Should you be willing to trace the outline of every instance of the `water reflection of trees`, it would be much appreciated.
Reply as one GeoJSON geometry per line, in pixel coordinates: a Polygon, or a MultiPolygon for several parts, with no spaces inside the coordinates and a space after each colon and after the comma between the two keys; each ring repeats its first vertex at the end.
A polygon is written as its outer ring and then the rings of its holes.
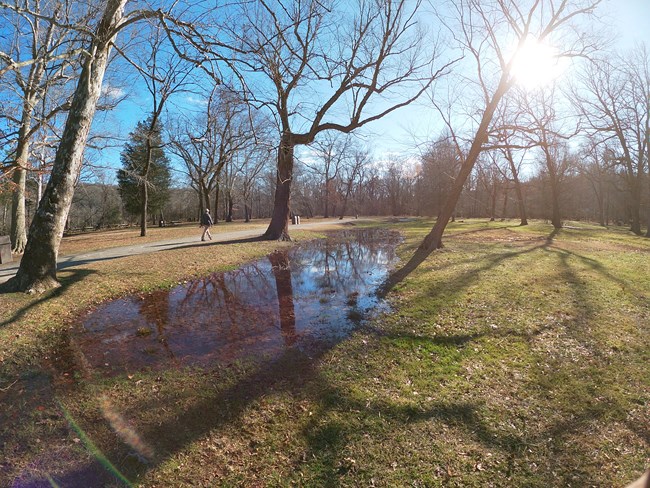
{"type": "Polygon", "coordinates": [[[117,323],[100,315],[97,319],[111,325],[97,330],[97,336],[90,340],[98,347],[103,339],[115,346],[111,361],[136,367],[142,364],[152,364],[169,358],[185,363],[200,363],[231,360],[258,355],[277,354],[282,348],[320,341],[329,334],[344,334],[352,325],[345,319],[349,310],[348,294],[368,295],[394,258],[395,235],[359,231],[340,235],[334,240],[315,241],[308,246],[270,254],[266,259],[226,273],[216,273],[201,279],[193,280],[170,291],[160,291],[125,301],[121,313],[128,320],[117,323]]]}
{"type": "MultiPolygon", "coordinates": [[[[321,241],[310,249],[300,251],[298,260],[299,267],[312,275],[312,279],[317,287],[328,292],[331,290],[348,293],[365,290],[375,278],[377,273],[383,271],[395,258],[395,248],[399,235],[392,232],[383,232],[374,229],[340,233],[335,239],[321,241]]],[[[310,278],[303,276],[301,281],[310,278]]]]}
{"type": "Polygon", "coordinates": [[[281,332],[287,346],[293,345],[296,341],[296,322],[294,300],[292,279],[288,256],[286,252],[282,251],[277,251],[272,253],[268,256],[275,279],[278,299],[278,304],[281,332]]]}
{"type": "Polygon", "coordinates": [[[169,322],[169,291],[165,290],[161,290],[143,296],[140,302],[140,314],[147,322],[147,323],[155,328],[157,341],[162,347],[169,358],[175,360],[175,356],[169,345],[167,338],[167,330],[169,322]]]}

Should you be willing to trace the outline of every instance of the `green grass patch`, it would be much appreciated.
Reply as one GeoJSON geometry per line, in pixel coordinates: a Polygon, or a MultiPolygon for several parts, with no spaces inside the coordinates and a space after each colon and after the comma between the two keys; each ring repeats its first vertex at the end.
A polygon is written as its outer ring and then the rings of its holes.
{"type": "MultiPolygon", "coordinates": [[[[573,222],[558,232],[540,221],[522,228],[515,222],[464,221],[451,224],[442,250],[433,253],[388,295],[392,311],[359,328],[351,337],[313,359],[291,350],[272,363],[261,358],[208,368],[172,368],[162,371],[144,371],[107,378],[84,369],[68,339],[68,329],[80,311],[125,293],[171,286],[190,277],[230,268],[269,251],[279,243],[253,243],[199,247],[191,251],[168,251],[165,270],[156,265],[161,256],[141,256],[90,265],[61,273],[63,287],[44,297],[0,295],[0,304],[12,318],[0,328],[0,378],[2,413],[0,476],[10,481],[26,472],[43,480],[83,466],[92,459],[70,419],[117,470],[138,486],[403,486],[510,487],[621,486],[634,479],[649,465],[650,385],[650,241],[626,232],[573,222]],[[46,463],[39,445],[61,455],[46,463]]],[[[406,238],[398,251],[404,263],[432,226],[430,220],[381,223],[399,229],[406,238]]],[[[298,239],[309,239],[315,234],[296,232],[298,239]]]]}

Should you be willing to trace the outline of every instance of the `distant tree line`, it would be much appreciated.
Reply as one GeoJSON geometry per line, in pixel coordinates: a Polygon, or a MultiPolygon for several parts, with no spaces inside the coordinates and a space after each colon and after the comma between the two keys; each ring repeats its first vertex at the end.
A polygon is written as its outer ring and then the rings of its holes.
{"type": "Polygon", "coordinates": [[[440,247],[447,222],[460,216],[508,217],[549,219],[557,229],[567,217],[628,224],[633,233],[648,235],[650,90],[648,52],[643,44],[628,53],[615,53],[589,23],[598,17],[600,0],[459,1],[424,16],[421,2],[398,0],[345,2],[284,0],[229,2],[215,7],[191,2],[162,2],[155,10],[136,0],[85,2],[13,0],[0,5],[3,34],[0,38],[0,199],[3,232],[9,231],[14,252],[25,254],[11,289],[40,290],[56,285],[56,255],[64,228],[139,220],[142,237],[149,223],[172,215],[172,196],[193,189],[182,210],[188,220],[196,217],[207,206],[223,221],[271,216],[265,239],[289,239],[289,215],[435,215],[436,223],[421,246],[421,257],[440,247]],[[445,132],[430,135],[431,142],[420,157],[376,154],[354,142],[352,133],[417,100],[427,103],[445,132]],[[542,64],[544,52],[557,63],[570,61],[573,75],[549,81],[542,89],[526,88],[520,79],[522,59],[542,64]],[[122,146],[119,205],[114,202],[107,168],[118,161],[104,161],[105,148],[122,146]],[[125,127],[112,111],[128,97],[137,96],[141,113],[138,127],[125,127]],[[139,136],[137,158],[123,144],[129,130],[131,146],[139,136]],[[160,164],[169,160],[169,177],[160,178],[160,164]]]}
{"type": "MultiPolygon", "coordinates": [[[[413,216],[436,217],[450,190],[459,163],[444,138],[433,144],[419,158],[406,161],[373,161],[371,154],[350,140],[344,142],[334,139],[332,146],[342,150],[341,154],[317,146],[297,164],[291,210],[305,218],[329,216],[413,216]]],[[[456,208],[454,218],[521,219],[522,205],[527,219],[552,220],[553,206],[548,172],[539,161],[528,161],[519,182],[522,202],[506,160],[484,158],[477,166],[466,183],[456,208]]],[[[632,217],[624,169],[616,165],[609,165],[607,171],[596,171],[588,154],[577,153],[569,160],[561,182],[560,201],[563,219],[595,222],[604,225],[631,225],[632,217]]],[[[240,166],[225,166],[230,178],[225,178],[217,202],[215,188],[209,193],[210,205],[219,221],[270,218],[274,183],[273,162],[268,159],[251,183],[247,181],[240,166]]],[[[131,207],[120,196],[119,186],[114,184],[80,182],[69,215],[68,230],[108,228],[123,225],[138,225],[138,205],[131,207]]],[[[150,212],[150,224],[157,225],[160,219],[171,221],[195,221],[204,202],[195,186],[172,184],[166,193],[163,204],[150,212]]],[[[5,227],[10,214],[10,200],[1,200],[5,227]]]]}

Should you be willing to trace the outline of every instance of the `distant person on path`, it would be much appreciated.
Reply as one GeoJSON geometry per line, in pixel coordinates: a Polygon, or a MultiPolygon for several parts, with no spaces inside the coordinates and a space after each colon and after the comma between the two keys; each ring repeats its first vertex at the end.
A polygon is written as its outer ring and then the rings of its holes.
{"type": "Polygon", "coordinates": [[[201,241],[205,241],[206,235],[211,240],[213,239],[209,230],[213,223],[212,217],[211,217],[209,209],[206,208],[205,212],[202,215],[201,220],[201,224],[204,228],[202,236],[201,241]]]}

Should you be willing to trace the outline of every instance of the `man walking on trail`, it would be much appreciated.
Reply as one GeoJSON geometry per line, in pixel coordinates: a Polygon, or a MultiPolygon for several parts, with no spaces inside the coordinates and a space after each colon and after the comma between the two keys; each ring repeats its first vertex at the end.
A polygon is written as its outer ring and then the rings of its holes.
{"type": "Polygon", "coordinates": [[[206,208],[205,212],[202,215],[201,220],[201,224],[204,228],[202,236],[201,241],[205,241],[206,236],[211,240],[213,239],[209,230],[213,223],[212,217],[211,217],[209,209],[206,208]]]}

